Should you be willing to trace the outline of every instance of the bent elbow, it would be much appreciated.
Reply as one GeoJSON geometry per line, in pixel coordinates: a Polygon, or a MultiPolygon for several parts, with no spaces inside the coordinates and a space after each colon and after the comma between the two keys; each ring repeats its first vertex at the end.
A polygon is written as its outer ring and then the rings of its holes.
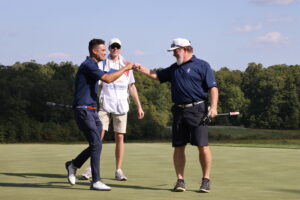
{"type": "Polygon", "coordinates": [[[106,83],[111,83],[112,82],[112,78],[111,80],[107,75],[103,75],[101,78],[102,81],[106,83]]]}

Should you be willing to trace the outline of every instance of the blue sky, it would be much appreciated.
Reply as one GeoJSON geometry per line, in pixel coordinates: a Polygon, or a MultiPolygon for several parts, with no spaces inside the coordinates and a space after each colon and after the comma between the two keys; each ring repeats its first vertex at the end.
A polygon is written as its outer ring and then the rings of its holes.
{"type": "Polygon", "coordinates": [[[197,57],[208,61],[213,69],[218,70],[225,66],[233,70],[245,70],[249,62],[261,63],[265,67],[276,64],[286,64],[291,65],[300,64],[300,0],[153,0],[149,1],[135,0],[115,0],[111,1],[91,0],[9,0],[0,0],[0,63],[4,65],[11,65],[18,61],[22,62],[34,60],[39,63],[70,61],[76,64],[80,64],[88,54],[87,46],[90,39],[95,38],[101,38],[108,42],[113,37],[119,37],[123,43],[122,54],[127,60],[141,63],[149,68],[167,67],[176,60],[167,50],[174,38],[181,37],[189,39],[194,47],[194,53],[197,57]]]}

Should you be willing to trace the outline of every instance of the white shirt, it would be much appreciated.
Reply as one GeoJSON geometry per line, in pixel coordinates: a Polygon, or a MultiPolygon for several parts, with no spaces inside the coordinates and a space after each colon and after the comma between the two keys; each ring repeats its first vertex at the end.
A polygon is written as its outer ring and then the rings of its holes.
{"type": "MultiPolygon", "coordinates": [[[[101,109],[107,112],[117,114],[124,114],[128,112],[129,111],[128,96],[129,96],[128,89],[128,85],[134,83],[135,81],[132,70],[128,70],[116,80],[113,82],[108,84],[103,82],[103,86],[100,95],[100,109],[101,109]]],[[[110,59],[110,55],[108,55],[108,57],[105,61],[101,62],[98,63],[98,68],[108,73],[111,73],[117,71],[124,66],[125,66],[124,59],[120,54],[119,59],[120,60],[116,61],[116,62],[110,59]]]]}

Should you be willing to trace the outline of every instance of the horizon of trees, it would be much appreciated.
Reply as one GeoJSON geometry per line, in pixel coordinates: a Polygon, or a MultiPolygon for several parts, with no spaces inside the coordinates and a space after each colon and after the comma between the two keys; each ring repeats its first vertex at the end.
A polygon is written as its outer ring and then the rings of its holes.
{"type": "MultiPolygon", "coordinates": [[[[73,98],[73,82],[78,66],[68,62],[63,62],[59,64],[52,62],[43,65],[34,62],[18,62],[11,66],[0,65],[0,143],[13,142],[64,142],[83,141],[84,137],[77,127],[73,117],[73,109],[45,105],[47,101],[65,104],[72,104],[73,98]]],[[[240,111],[240,116],[224,117],[218,117],[212,120],[211,125],[226,125],[243,126],[253,128],[276,129],[300,129],[300,65],[275,65],[265,68],[261,64],[249,63],[245,71],[231,70],[226,67],[214,72],[219,86],[219,97],[218,112],[240,111]]],[[[145,114],[145,119],[137,120],[135,104],[130,102],[130,111],[128,117],[127,139],[137,140],[156,139],[162,139],[170,137],[171,132],[170,127],[172,118],[170,110],[172,104],[171,100],[170,83],[161,84],[157,81],[152,80],[139,73],[135,73],[136,85],[145,114]]]]}

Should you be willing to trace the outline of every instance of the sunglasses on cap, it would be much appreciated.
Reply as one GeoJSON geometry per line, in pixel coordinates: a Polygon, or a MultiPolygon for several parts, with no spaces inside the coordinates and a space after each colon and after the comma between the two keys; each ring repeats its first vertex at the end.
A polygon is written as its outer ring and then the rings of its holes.
{"type": "Polygon", "coordinates": [[[114,48],[120,49],[121,47],[121,45],[117,43],[114,43],[111,45],[110,46],[111,49],[116,49],[114,48]]]}

